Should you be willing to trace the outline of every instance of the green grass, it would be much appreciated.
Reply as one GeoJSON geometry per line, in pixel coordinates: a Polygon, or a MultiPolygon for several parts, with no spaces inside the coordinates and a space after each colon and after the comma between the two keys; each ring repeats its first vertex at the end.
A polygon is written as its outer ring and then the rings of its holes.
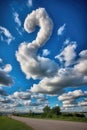
{"type": "Polygon", "coordinates": [[[87,122],[87,118],[75,117],[67,117],[59,116],[61,117],[55,119],[60,120],[69,121],[80,122],[87,122]]]}
{"type": "Polygon", "coordinates": [[[52,117],[54,118],[46,117],[41,118],[43,117],[28,117],[30,118],[43,119],[55,120],[68,121],[81,122],[87,122],[87,118],[74,117],[65,117],[62,116],[58,117],[52,117]]]}
{"type": "Polygon", "coordinates": [[[34,130],[25,124],[15,120],[11,119],[8,117],[4,116],[0,116],[0,130],[34,130]]]}
{"type": "Polygon", "coordinates": [[[87,118],[83,117],[69,116],[65,115],[67,116],[62,115],[56,116],[57,115],[52,115],[49,117],[50,116],[46,117],[48,116],[36,115],[32,116],[26,115],[19,115],[21,116],[29,118],[34,118],[43,119],[56,120],[70,121],[79,122],[87,122],[87,118]]]}

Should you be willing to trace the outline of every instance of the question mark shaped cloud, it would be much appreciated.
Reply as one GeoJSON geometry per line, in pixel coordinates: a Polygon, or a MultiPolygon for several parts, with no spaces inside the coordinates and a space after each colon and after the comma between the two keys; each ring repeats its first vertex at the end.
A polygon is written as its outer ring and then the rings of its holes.
{"type": "Polygon", "coordinates": [[[34,30],[35,32],[35,27],[38,26],[40,27],[40,29],[35,40],[34,39],[31,43],[27,43],[25,42],[21,43],[17,52],[16,53],[17,60],[19,61],[22,71],[26,74],[26,78],[28,79],[31,78],[36,79],[40,78],[39,79],[48,76],[46,77],[53,76],[55,74],[57,69],[58,69],[58,65],[53,61],[48,58],[42,57],[38,55],[37,54],[38,50],[45,44],[50,37],[52,33],[53,26],[53,22],[52,21],[48,15],[44,8],[40,8],[38,9],[37,9],[28,15],[25,20],[24,25],[24,29],[29,33],[33,32],[34,30]]]}

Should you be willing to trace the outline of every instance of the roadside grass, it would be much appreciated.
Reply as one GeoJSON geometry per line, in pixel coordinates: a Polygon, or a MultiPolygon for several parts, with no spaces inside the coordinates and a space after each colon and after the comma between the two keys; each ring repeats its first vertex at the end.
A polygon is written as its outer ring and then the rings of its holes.
{"type": "Polygon", "coordinates": [[[69,121],[80,122],[87,122],[87,118],[77,117],[67,117],[61,116],[55,119],[58,120],[69,121]]]}
{"type": "Polygon", "coordinates": [[[9,118],[10,117],[4,116],[0,116],[0,130],[34,130],[32,128],[23,123],[22,123],[19,121],[14,120],[9,118]]]}
{"type": "Polygon", "coordinates": [[[87,122],[87,118],[75,117],[66,117],[61,116],[57,117],[51,117],[53,118],[47,117],[28,117],[31,118],[44,119],[55,120],[68,121],[81,122],[87,122]]]}
{"type": "Polygon", "coordinates": [[[58,115],[60,116],[52,115],[46,116],[40,115],[36,115],[30,116],[27,114],[25,115],[20,115],[18,116],[30,118],[43,119],[56,120],[70,121],[79,122],[87,122],[87,118],[83,117],[70,116],[58,115]]]}

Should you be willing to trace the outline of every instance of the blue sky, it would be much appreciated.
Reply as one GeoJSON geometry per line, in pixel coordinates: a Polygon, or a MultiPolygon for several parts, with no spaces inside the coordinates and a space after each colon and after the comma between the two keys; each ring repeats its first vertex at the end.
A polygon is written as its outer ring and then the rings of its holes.
{"type": "Polygon", "coordinates": [[[83,111],[87,111],[87,35],[87,14],[86,16],[87,8],[87,2],[84,0],[75,0],[77,1],[69,0],[46,0],[24,0],[26,1],[20,0],[16,1],[14,0],[4,1],[6,2],[0,1],[0,62],[0,109],[6,112],[9,107],[9,111],[21,111],[25,110],[28,111],[31,109],[38,111],[42,111],[43,107],[47,105],[51,107],[58,105],[60,106],[62,111],[74,111],[72,110],[79,111],[77,110],[83,111]]]}

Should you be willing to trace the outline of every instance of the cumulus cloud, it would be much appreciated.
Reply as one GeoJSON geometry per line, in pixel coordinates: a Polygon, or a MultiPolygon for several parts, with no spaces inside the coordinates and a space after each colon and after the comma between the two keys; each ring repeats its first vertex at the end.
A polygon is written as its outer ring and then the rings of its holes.
{"type": "Polygon", "coordinates": [[[14,81],[13,80],[9,74],[9,73],[12,69],[12,66],[10,64],[6,64],[5,66],[0,67],[0,86],[9,86],[13,85],[14,81]]]}
{"type": "MultiPolygon", "coordinates": [[[[64,89],[64,88],[69,87],[77,87],[87,85],[87,69],[86,65],[87,59],[85,58],[86,50],[81,52],[80,52],[79,56],[80,55],[79,59],[76,61],[74,61],[75,56],[76,58],[76,53],[74,51],[73,49],[70,49],[73,50],[73,51],[70,52],[74,52],[72,54],[73,59],[72,57],[70,60],[66,60],[66,63],[67,61],[69,66],[71,63],[71,61],[75,62],[73,66],[71,67],[66,67],[62,68],[60,67],[57,71],[53,77],[46,77],[41,80],[38,84],[34,84],[31,88],[31,91],[34,92],[48,93],[53,94],[58,93],[64,89]],[[82,53],[84,52],[84,57],[82,53]]],[[[72,47],[76,48],[75,43],[74,45],[70,45],[71,48],[74,48],[72,47]]]]}
{"type": "Polygon", "coordinates": [[[71,69],[67,68],[63,68],[59,69],[57,74],[55,76],[47,78],[42,79],[39,83],[40,84],[35,84],[31,87],[31,91],[33,92],[37,92],[48,93],[53,94],[58,93],[63,89],[67,87],[73,87],[82,86],[87,84],[87,76],[84,76],[79,73],[76,71],[70,68],[71,69]]]}
{"type": "Polygon", "coordinates": [[[13,95],[14,98],[19,98],[25,100],[29,100],[31,97],[31,93],[27,92],[15,92],[13,95]]]}
{"type": "Polygon", "coordinates": [[[87,57],[87,50],[84,50],[80,52],[79,56],[82,58],[86,59],[87,57]]]}
{"type": "Polygon", "coordinates": [[[87,60],[83,60],[82,62],[81,59],[77,65],[75,65],[75,70],[77,70],[84,75],[86,75],[87,77],[87,60]]]}
{"type": "Polygon", "coordinates": [[[62,35],[65,29],[66,25],[66,24],[62,25],[57,31],[57,35],[60,36],[62,35]]]}
{"type": "Polygon", "coordinates": [[[45,105],[49,103],[47,98],[42,94],[33,93],[27,90],[28,91],[22,92],[24,91],[17,92],[19,91],[14,92],[12,95],[2,96],[1,94],[0,99],[0,111],[4,111],[7,112],[9,108],[10,112],[11,112],[15,110],[18,112],[18,111],[21,112],[18,110],[22,110],[22,113],[24,109],[26,111],[24,112],[29,112],[29,110],[35,111],[33,110],[35,107],[38,112],[40,108],[41,113],[42,112],[45,105]]]}
{"type": "Polygon", "coordinates": [[[78,101],[78,106],[87,106],[87,99],[85,99],[83,100],[79,102],[78,101]]]}
{"type": "Polygon", "coordinates": [[[28,79],[32,77],[33,79],[42,78],[46,76],[50,76],[54,74],[55,73],[57,68],[58,68],[58,65],[53,61],[48,58],[41,57],[36,55],[38,50],[39,50],[40,46],[41,48],[49,38],[50,37],[52,32],[53,24],[47,13],[44,8],[40,8],[34,11],[30,14],[29,14],[25,20],[24,25],[25,30],[29,33],[33,32],[35,30],[35,26],[40,26],[40,29],[35,40],[33,41],[31,42],[33,43],[28,43],[28,44],[24,42],[25,43],[21,43],[20,47],[19,45],[19,49],[16,53],[17,60],[19,61],[22,71],[26,74],[26,76],[28,79]]]}
{"type": "Polygon", "coordinates": [[[77,90],[73,90],[75,91],[71,91],[67,93],[65,93],[58,97],[59,100],[63,101],[68,100],[72,100],[83,96],[87,96],[87,91],[77,90]]]}
{"type": "Polygon", "coordinates": [[[64,63],[65,66],[69,66],[72,65],[76,57],[76,51],[75,53],[76,46],[76,42],[73,42],[73,45],[72,43],[66,46],[60,54],[54,57],[57,59],[61,62],[65,62],[64,63]]]}
{"type": "Polygon", "coordinates": [[[44,94],[37,93],[39,94],[32,93],[31,98],[42,99],[44,98],[44,94]]]}
{"type": "Polygon", "coordinates": [[[8,43],[9,44],[15,39],[9,31],[9,30],[4,27],[0,26],[0,33],[1,37],[0,35],[0,40],[8,43]]]}
{"type": "Polygon", "coordinates": [[[68,39],[67,43],[60,53],[56,56],[54,57],[57,58],[59,60],[60,64],[58,64],[54,61],[48,58],[39,56],[38,53],[39,49],[43,46],[50,37],[52,32],[53,26],[52,20],[49,17],[47,13],[44,8],[40,8],[31,12],[26,18],[24,24],[24,29],[29,33],[33,32],[34,31],[36,26],[39,26],[40,28],[40,29],[35,40],[34,39],[31,43],[27,43],[25,42],[21,43],[17,52],[16,51],[16,56],[17,60],[20,64],[21,69],[25,74],[27,79],[31,78],[36,79],[40,79],[40,82],[37,84],[33,84],[31,87],[30,91],[32,92],[36,92],[52,94],[56,94],[64,91],[62,90],[67,87],[77,87],[87,85],[87,76],[86,69],[87,71],[86,64],[87,61],[86,56],[86,50],[83,51],[79,53],[79,58],[77,57],[76,50],[77,45],[76,42],[72,41],[71,43],[68,39]],[[80,69],[79,65],[83,67],[80,69]]]}
{"type": "Polygon", "coordinates": [[[50,53],[51,52],[47,49],[44,49],[42,53],[42,56],[48,56],[50,53]]]}
{"type": "Polygon", "coordinates": [[[48,99],[44,94],[38,93],[32,93],[31,98],[32,99],[36,99],[37,100],[37,104],[43,104],[48,103],[48,99]]]}
{"type": "Polygon", "coordinates": [[[75,70],[80,72],[82,74],[87,76],[87,50],[84,50],[79,53],[80,58],[79,58],[78,62],[74,67],[75,70]]]}
{"type": "Polygon", "coordinates": [[[10,86],[14,84],[12,83],[14,83],[12,79],[7,73],[2,70],[0,70],[0,86],[10,86]]]}
{"type": "MultiPolygon", "coordinates": [[[[66,61],[65,64],[66,62],[65,66],[72,65],[73,62],[75,62],[75,66],[74,64],[73,67],[71,67],[65,68],[67,67],[61,68],[56,68],[56,73],[54,73],[53,78],[51,74],[51,78],[49,75],[41,80],[38,84],[34,84],[31,88],[32,93],[33,92],[37,92],[46,93],[53,94],[61,92],[64,88],[69,87],[77,87],[82,86],[87,84],[86,68],[87,67],[83,67],[78,69],[79,64],[80,66],[80,62],[84,65],[86,64],[84,64],[87,60],[84,58],[82,58],[86,56],[84,56],[80,58],[76,61],[74,61],[76,56],[76,51],[75,53],[76,45],[75,43],[71,44],[64,48],[63,54],[65,57],[66,61]],[[68,50],[70,49],[71,50],[70,53],[71,53],[70,55],[68,50]],[[72,57],[67,56],[69,55],[72,57]],[[82,71],[80,70],[83,69],[82,71]],[[69,49],[66,49],[67,48],[69,49]],[[84,62],[81,62],[82,61],[84,62]]],[[[61,58],[62,60],[62,57],[61,58]]]]}
{"type": "Polygon", "coordinates": [[[32,11],[32,13],[27,16],[24,23],[24,27],[27,32],[30,33],[34,31],[36,26],[39,26],[40,28],[40,29],[35,40],[36,41],[33,41],[32,47],[33,45],[33,44],[37,46],[37,48],[43,46],[46,41],[48,40],[51,35],[53,27],[53,23],[49,16],[48,15],[44,8],[40,8],[34,11],[32,11]]]}
{"type": "MultiPolygon", "coordinates": [[[[73,90],[75,91],[71,91],[67,93],[65,93],[63,94],[58,97],[58,98],[61,102],[62,100],[63,108],[73,107],[76,107],[81,105],[81,102],[77,103],[76,99],[80,98],[81,97],[86,97],[87,95],[87,91],[77,90],[73,90]]],[[[84,102],[83,104],[85,104],[84,102]]]]}
{"type": "Polygon", "coordinates": [[[0,102],[2,103],[6,103],[6,104],[11,102],[8,98],[4,97],[0,97],[0,102]]]}
{"type": "Polygon", "coordinates": [[[25,106],[30,106],[31,104],[31,100],[26,100],[23,102],[25,106]]]}

